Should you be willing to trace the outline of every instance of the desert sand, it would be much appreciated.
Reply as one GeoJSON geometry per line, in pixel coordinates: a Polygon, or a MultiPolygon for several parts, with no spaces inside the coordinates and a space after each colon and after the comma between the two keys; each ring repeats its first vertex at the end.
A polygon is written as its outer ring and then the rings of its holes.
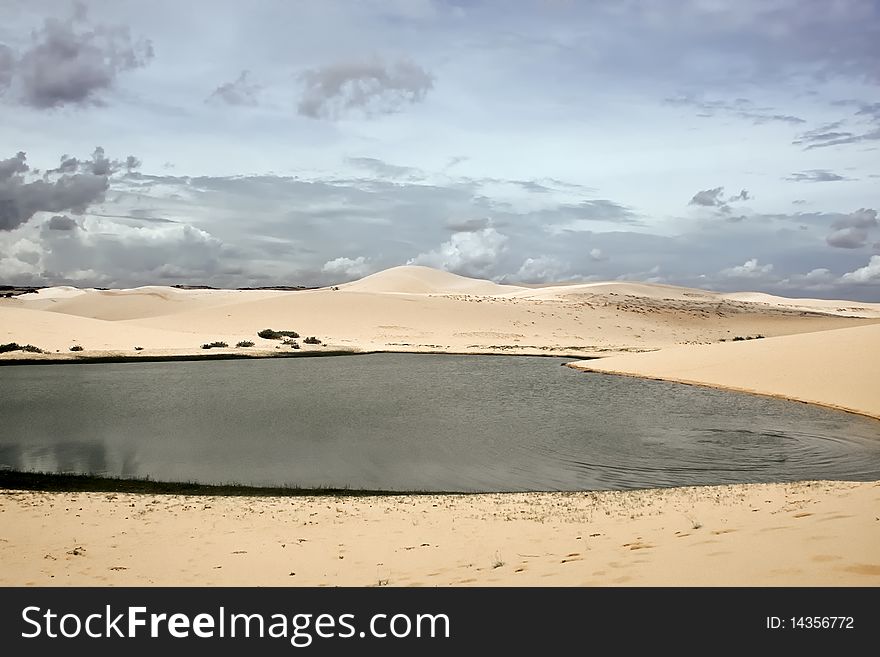
{"type": "Polygon", "coordinates": [[[258,498],[113,494],[0,492],[0,585],[241,585],[286,586],[585,585],[812,585],[877,586],[880,582],[880,483],[809,482],[593,493],[560,493],[448,496],[258,498]]]}
{"type": "MultiPolygon", "coordinates": [[[[281,498],[199,497],[6,491],[0,494],[0,584],[42,584],[467,585],[879,585],[880,577],[880,483],[814,482],[575,494],[539,493],[505,495],[281,498]]],[[[775,297],[757,293],[726,294],[662,285],[618,282],[535,286],[502,285],[409,265],[392,269],[337,287],[299,291],[186,290],[154,286],[123,290],[56,288],[0,300],[0,343],[33,344],[47,353],[8,352],[0,360],[72,360],[107,356],[142,357],[205,355],[205,342],[253,340],[255,347],[209,350],[218,353],[272,356],[290,348],[256,337],[260,328],[291,329],[323,340],[298,352],[336,350],[565,355],[586,358],[571,365],[595,371],[667,379],[795,399],[880,418],[880,304],[775,297]]]]}

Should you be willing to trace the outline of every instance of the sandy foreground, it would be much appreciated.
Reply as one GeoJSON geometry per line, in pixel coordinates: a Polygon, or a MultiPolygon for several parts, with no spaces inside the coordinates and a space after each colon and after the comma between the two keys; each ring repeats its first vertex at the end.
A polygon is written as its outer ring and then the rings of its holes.
{"type": "Polygon", "coordinates": [[[880,483],[809,482],[791,484],[747,485],[594,493],[560,493],[451,496],[252,498],[65,493],[0,492],[0,585],[351,585],[355,586],[514,585],[813,585],[880,586],[880,483]]]}
{"type": "MultiPolygon", "coordinates": [[[[664,585],[880,585],[880,483],[816,482],[570,494],[553,493],[453,496],[255,498],[0,491],[0,584],[7,585],[664,585]]],[[[6,352],[0,360],[34,358],[48,361],[102,356],[155,357],[206,353],[201,343],[253,339],[255,347],[209,351],[271,357],[285,348],[255,335],[260,328],[291,329],[321,338],[324,345],[303,347],[300,353],[326,350],[533,354],[602,357],[572,364],[590,370],[681,381],[798,399],[880,418],[880,304],[773,297],[756,293],[724,294],[668,286],[618,282],[536,287],[504,286],[419,267],[399,267],[335,288],[294,292],[198,290],[152,287],[109,291],[56,288],[0,300],[0,343],[34,344],[48,353],[6,352]]]]}

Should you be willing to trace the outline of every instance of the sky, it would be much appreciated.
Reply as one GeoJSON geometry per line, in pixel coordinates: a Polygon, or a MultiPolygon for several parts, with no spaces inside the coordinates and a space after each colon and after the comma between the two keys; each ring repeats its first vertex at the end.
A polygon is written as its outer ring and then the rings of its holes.
{"type": "Polygon", "coordinates": [[[211,0],[135,2],[131,0],[0,0],[0,284],[115,287],[186,284],[232,287],[339,284],[395,265],[420,264],[501,282],[636,280],[727,291],[752,290],[791,296],[880,301],[880,3],[876,0],[521,0],[512,2],[469,0],[211,0]]]}

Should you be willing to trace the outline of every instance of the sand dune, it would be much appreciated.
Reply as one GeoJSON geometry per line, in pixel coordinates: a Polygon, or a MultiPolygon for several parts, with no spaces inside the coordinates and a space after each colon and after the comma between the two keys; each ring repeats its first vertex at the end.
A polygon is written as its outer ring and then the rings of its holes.
{"type": "Polygon", "coordinates": [[[466,277],[423,266],[407,265],[392,268],[373,274],[359,280],[338,286],[341,290],[372,293],[415,294],[459,294],[494,295],[517,291],[522,288],[509,285],[501,285],[485,280],[466,277]]]}
{"type": "Polygon", "coordinates": [[[708,345],[695,345],[666,349],[656,352],[618,356],[600,360],[575,363],[573,367],[598,372],[620,373],[748,391],[820,404],[880,418],[880,324],[757,340],[708,345]]]}
{"type": "Polygon", "coordinates": [[[612,282],[526,288],[459,276],[424,267],[406,266],[394,268],[339,287],[302,291],[183,290],[157,286],[110,291],[55,288],[0,301],[0,309],[26,309],[56,316],[31,327],[32,315],[7,315],[0,329],[0,340],[34,344],[52,351],[65,348],[74,337],[82,341],[86,352],[112,351],[129,354],[136,344],[148,350],[174,349],[176,353],[199,353],[200,344],[221,339],[231,344],[246,338],[257,342],[251,353],[274,349],[278,344],[255,337],[262,328],[288,329],[317,336],[333,347],[361,350],[445,351],[468,353],[508,353],[588,356],[651,350],[692,343],[707,343],[749,335],[778,336],[852,326],[880,321],[880,304],[859,304],[863,318],[843,317],[834,301],[810,307],[807,300],[798,300],[794,307],[762,297],[760,303],[725,298],[712,292],[652,284],[612,282]],[[88,318],[106,323],[90,325],[88,339],[71,335],[71,325],[56,321],[59,317],[88,318]],[[172,332],[165,344],[153,331],[172,332]]]}

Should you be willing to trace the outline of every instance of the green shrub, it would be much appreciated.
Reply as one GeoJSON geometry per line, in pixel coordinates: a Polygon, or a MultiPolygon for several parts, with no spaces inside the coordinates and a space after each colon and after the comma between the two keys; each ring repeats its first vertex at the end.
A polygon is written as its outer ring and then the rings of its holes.
{"type": "Polygon", "coordinates": [[[321,340],[313,336],[311,336],[306,338],[302,341],[306,344],[321,344],[321,340]]]}
{"type": "Polygon", "coordinates": [[[214,341],[214,342],[203,344],[202,343],[201,348],[205,349],[218,348],[224,348],[228,347],[228,343],[221,341],[214,341]]]}
{"type": "Polygon", "coordinates": [[[22,351],[34,353],[44,353],[43,350],[30,344],[20,345],[14,342],[0,345],[0,353],[4,353],[14,351],[22,351]]]}
{"type": "Polygon", "coordinates": [[[236,346],[241,348],[246,347],[250,347],[254,346],[255,343],[251,341],[247,340],[242,340],[237,343],[236,346]]]}
{"type": "Polygon", "coordinates": [[[71,345],[73,346],[69,347],[69,351],[74,352],[76,352],[83,351],[83,347],[80,345],[71,345]]]}
{"type": "Polygon", "coordinates": [[[287,330],[276,331],[272,329],[268,328],[262,330],[257,333],[258,336],[265,339],[280,339],[284,337],[293,338],[300,338],[299,334],[295,331],[287,330]]]}

